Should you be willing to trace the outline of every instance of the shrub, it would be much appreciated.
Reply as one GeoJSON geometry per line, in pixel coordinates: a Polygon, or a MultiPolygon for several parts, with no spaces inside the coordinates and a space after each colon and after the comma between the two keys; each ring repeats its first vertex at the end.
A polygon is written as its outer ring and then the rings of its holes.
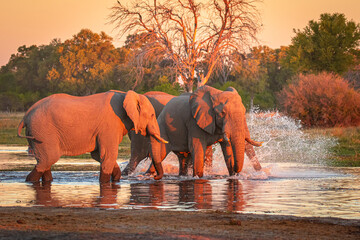
{"type": "Polygon", "coordinates": [[[151,91],[159,91],[167,93],[173,95],[177,96],[181,94],[181,88],[179,84],[179,83],[176,82],[172,84],[169,82],[167,77],[165,76],[164,76],[160,78],[159,81],[160,84],[155,86],[151,91]]]}
{"type": "Polygon", "coordinates": [[[312,74],[306,75],[299,74],[297,83],[291,84],[280,92],[279,97],[279,101],[285,113],[293,117],[300,119],[305,126],[320,126],[324,127],[341,126],[356,126],[360,125],[360,93],[349,87],[349,83],[342,78],[334,74],[326,73],[321,73],[317,75],[312,74]]]}
{"type": "Polygon", "coordinates": [[[3,92],[5,93],[0,93],[0,111],[24,111],[24,105],[20,98],[16,93],[8,92],[3,92]]]}

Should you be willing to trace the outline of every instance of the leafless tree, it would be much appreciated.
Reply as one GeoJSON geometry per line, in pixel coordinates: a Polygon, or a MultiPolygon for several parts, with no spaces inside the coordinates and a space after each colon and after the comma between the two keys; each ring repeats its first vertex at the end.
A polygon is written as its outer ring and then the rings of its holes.
{"type": "Polygon", "coordinates": [[[138,57],[145,59],[152,55],[161,53],[166,58],[170,60],[183,82],[187,91],[191,91],[196,77],[199,79],[198,86],[204,85],[219,64],[221,57],[235,51],[241,52],[248,48],[256,39],[256,34],[260,28],[259,15],[255,4],[261,0],[159,0],[142,0],[128,1],[124,0],[114,5],[110,17],[110,22],[114,24],[121,36],[128,34],[142,34],[153,41],[147,41],[138,57]]]}

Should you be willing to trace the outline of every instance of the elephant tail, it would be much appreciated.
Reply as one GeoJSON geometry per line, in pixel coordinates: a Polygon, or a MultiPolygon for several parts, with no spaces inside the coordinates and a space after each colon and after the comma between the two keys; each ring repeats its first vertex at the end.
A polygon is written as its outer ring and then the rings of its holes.
{"type": "Polygon", "coordinates": [[[18,129],[17,136],[21,138],[34,139],[35,139],[34,137],[30,136],[22,136],[21,133],[22,127],[23,129],[25,125],[24,122],[24,118],[20,123],[18,127],[18,129]]]}
{"type": "Polygon", "coordinates": [[[261,142],[255,141],[250,138],[245,138],[246,141],[252,145],[255,146],[259,147],[263,145],[261,144],[264,142],[261,142]]]}

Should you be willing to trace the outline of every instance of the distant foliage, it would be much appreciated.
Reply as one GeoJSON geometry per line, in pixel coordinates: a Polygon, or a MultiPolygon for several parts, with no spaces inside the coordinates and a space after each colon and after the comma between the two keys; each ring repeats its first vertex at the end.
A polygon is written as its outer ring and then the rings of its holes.
{"type": "Polygon", "coordinates": [[[306,75],[300,74],[296,83],[290,84],[287,88],[283,89],[279,95],[279,100],[286,113],[291,116],[301,120],[304,125],[309,126],[321,126],[325,127],[340,126],[360,126],[360,93],[350,87],[347,81],[340,77],[334,74],[325,73],[321,73],[317,75],[312,74],[306,75]]]}
{"type": "Polygon", "coordinates": [[[173,95],[177,96],[181,94],[181,88],[179,84],[180,83],[175,82],[174,84],[171,84],[166,76],[164,76],[159,79],[160,84],[155,86],[152,90],[155,91],[159,91],[167,93],[173,95]]]}
{"type": "Polygon", "coordinates": [[[95,33],[88,29],[83,29],[71,39],[65,41],[58,49],[60,55],[59,62],[60,62],[59,66],[53,68],[47,73],[47,78],[55,89],[65,92],[74,93],[77,95],[87,95],[96,93],[102,86],[106,84],[106,81],[113,71],[119,60],[119,54],[111,42],[112,38],[103,32],[99,34],[95,33]]]}
{"type": "Polygon", "coordinates": [[[325,13],[320,15],[320,20],[318,21],[311,20],[308,25],[302,30],[294,30],[296,35],[292,38],[292,42],[287,52],[287,64],[296,72],[304,72],[319,73],[323,71],[332,72],[342,74],[346,72],[351,66],[356,65],[356,60],[360,55],[359,47],[360,45],[360,25],[352,21],[348,21],[344,14],[335,13],[333,14],[325,13]]]}

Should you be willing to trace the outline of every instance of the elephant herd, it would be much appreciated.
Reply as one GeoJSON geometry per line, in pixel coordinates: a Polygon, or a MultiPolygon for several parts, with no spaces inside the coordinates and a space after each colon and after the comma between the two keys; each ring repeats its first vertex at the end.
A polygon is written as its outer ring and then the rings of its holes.
{"type": "Polygon", "coordinates": [[[192,93],[185,93],[177,97],[161,92],[149,92],[142,95],[133,91],[123,92],[113,90],[88,96],[78,97],[65,94],[54,94],[39,101],[29,108],[18,127],[18,136],[28,139],[29,147],[33,152],[37,162],[33,170],[28,174],[26,181],[32,182],[43,181],[52,181],[51,166],[57,162],[61,156],[73,156],[90,152],[92,158],[101,163],[99,182],[119,181],[122,174],[127,175],[133,172],[140,161],[147,157],[151,157],[152,164],[148,171],[155,174],[154,178],[157,180],[163,177],[162,161],[170,151],[174,152],[179,160],[179,175],[186,175],[189,168],[193,166],[193,176],[203,177],[206,151],[211,151],[211,144],[219,142],[223,152],[226,165],[231,176],[242,171],[245,151],[256,170],[260,170],[261,166],[255,154],[253,146],[261,146],[261,142],[257,142],[251,139],[245,116],[246,111],[240,96],[234,88],[221,91],[209,86],[204,86],[192,93]],[[131,157],[129,163],[122,173],[117,163],[118,145],[127,133],[131,141],[131,157]],[[25,127],[25,136],[21,135],[21,130],[25,127]]]}

